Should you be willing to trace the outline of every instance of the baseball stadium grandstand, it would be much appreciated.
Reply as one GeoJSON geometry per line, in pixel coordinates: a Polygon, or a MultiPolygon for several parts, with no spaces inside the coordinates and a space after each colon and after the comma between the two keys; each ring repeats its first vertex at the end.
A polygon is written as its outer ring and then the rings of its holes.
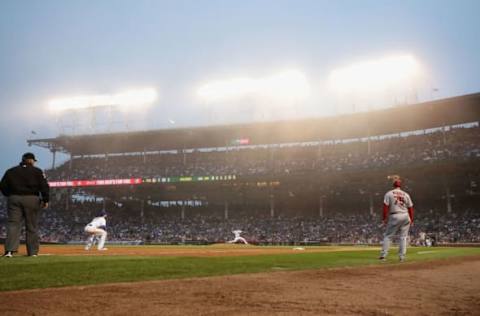
{"type": "Polygon", "coordinates": [[[247,124],[169,129],[135,132],[72,136],[62,135],[55,138],[27,140],[29,145],[41,147],[52,151],[52,168],[46,172],[53,191],[50,211],[42,213],[41,234],[43,242],[75,242],[84,239],[83,227],[99,209],[105,208],[109,214],[109,241],[148,243],[215,243],[232,239],[231,230],[242,229],[247,240],[261,244],[338,243],[361,244],[378,244],[382,238],[381,209],[383,194],[389,188],[388,175],[399,174],[405,179],[406,188],[414,197],[416,213],[415,225],[412,229],[412,243],[421,243],[417,238],[422,232],[438,243],[480,243],[480,98],[480,93],[430,102],[333,117],[247,124]],[[55,155],[60,152],[70,156],[67,161],[57,165],[55,155]]]}

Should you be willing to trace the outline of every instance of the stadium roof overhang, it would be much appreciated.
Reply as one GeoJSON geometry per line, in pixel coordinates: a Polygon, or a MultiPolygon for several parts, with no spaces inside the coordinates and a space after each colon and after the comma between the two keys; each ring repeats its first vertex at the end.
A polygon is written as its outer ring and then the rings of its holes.
{"type": "Polygon", "coordinates": [[[358,138],[376,135],[384,135],[466,123],[480,120],[480,93],[467,95],[412,105],[405,105],[392,108],[361,113],[322,118],[243,124],[221,125],[216,126],[166,129],[147,131],[71,136],[62,135],[58,137],[49,139],[35,139],[27,140],[28,144],[75,155],[86,155],[171,150],[176,150],[184,148],[212,148],[229,146],[234,139],[248,139],[250,145],[276,144],[302,142],[311,142],[323,140],[358,138]]]}

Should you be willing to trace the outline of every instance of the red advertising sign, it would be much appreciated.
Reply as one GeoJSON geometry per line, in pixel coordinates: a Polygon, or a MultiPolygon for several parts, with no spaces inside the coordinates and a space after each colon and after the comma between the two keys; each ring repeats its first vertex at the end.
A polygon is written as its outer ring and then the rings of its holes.
{"type": "Polygon", "coordinates": [[[112,179],[90,180],[81,180],[61,181],[57,181],[49,182],[50,187],[76,187],[95,186],[99,186],[122,185],[137,185],[142,183],[142,178],[131,178],[129,179],[112,179]]]}

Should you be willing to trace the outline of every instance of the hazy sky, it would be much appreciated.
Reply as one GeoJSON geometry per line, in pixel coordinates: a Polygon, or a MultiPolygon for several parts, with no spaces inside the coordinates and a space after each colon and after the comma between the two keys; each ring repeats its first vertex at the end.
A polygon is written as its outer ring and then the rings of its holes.
{"type": "MultiPolygon", "coordinates": [[[[30,150],[39,155],[41,168],[49,166],[51,157],[46,150],[26,147],[26,138],[56,137],[61,131],[61,126],[46,108],[47,101],[54,97],[114,93],[130,88],[155,87],[161,96],[151,108],[131,117],[130,129],[164,128],[295,117],[318,116],[331,113],[336,100],[326,92],[323,85],[333,69],[356,62],[396,54],[411,54],[423,65],[426,76],[418,92],[420,101],[472,93],[480,91],[480,18],[480,0],[356,1],[249,0],[133,1],[43,0],[15,1],[0,0],[0,145],[2,149],[0,172],[17,163],[23,151],[30,150]],[[272,75],[284,69],[295,69],[305,74],[312,90],[312,97],[295,105],[295,111],[279,111],[260,118],[252,113],[255,100],[244,100],[240,103],[207,105],[195,99],[194,92],[198,86],[211,80],[239,77],[259,78],[272,75]],[[431,88],[438,88],[439,92],[431,93],[431,88]]],[[[118,123],[117,130],[124,126],[118,123]]]]}

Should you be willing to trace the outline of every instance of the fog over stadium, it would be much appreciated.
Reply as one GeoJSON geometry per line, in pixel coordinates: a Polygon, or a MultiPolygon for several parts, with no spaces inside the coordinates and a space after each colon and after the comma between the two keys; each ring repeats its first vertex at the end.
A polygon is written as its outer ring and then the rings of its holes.
{"type": "Polygon", "coordinates": [[[0,315],[76,315],[84,312],[118,315],[294,315],[442,315],[446,314],[477,315],[480,308],[480,40],[480,0],[67,0],[1,0],[0,5],[0,169],[0,248],[0,315]]]}
{"type": "Polygon", "coordinates": [[[72,134],[142,130],[309,118],[372,110],[480,92],[479,30],[480,24],[476,14],[480,9],[479,1],[344,1],[340,2],[326,1],[104,1],[99,3],[76,1],[37,1],[2,1],[0,9],[0,106],[3,113],[0,117],[2,155],[0,166],[2,170],[17,163],[22,152],[33,150],[39,157],[41,167],[49,167],[51,157],[47,151],[27,147],[25,139],[55,137],[61,133],[72,134]],[[104,106],[98,110],[88,110],[95,106],[104,106]],[[76,111],[64,111],[70,106],[76,111]]]}

